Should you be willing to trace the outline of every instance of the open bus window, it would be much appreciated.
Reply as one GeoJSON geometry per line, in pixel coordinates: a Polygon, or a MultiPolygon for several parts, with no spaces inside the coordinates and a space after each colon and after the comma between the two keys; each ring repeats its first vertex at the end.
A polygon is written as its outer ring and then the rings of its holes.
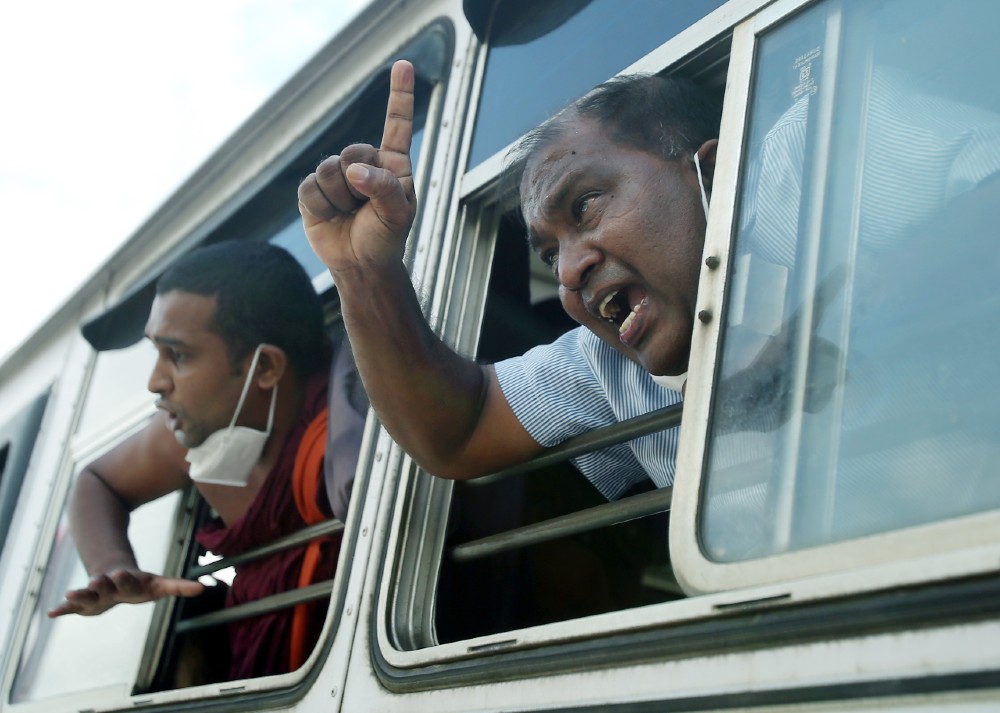
{"type": "MultiPolygon", "coordinates": [[[[674,595],[652,584],[652,575],[667,568],[666,515],[623,523],[611,527],[565,535],[525,547],[469,559],[454,557],[452,547],[600,505],[607,501],[570,463],[564,463],[521,475],[456,483],[451,501],[448,533],[438,586],[436,633],[440,643],[664,601],[674,595]]],[[[486,364],[523,353],[535,345],[549,343],[576,325],[561,307],[552,273],[528,248],[523,229],[517,220],[506,214],[500,218],[476,359],[486,364]]]]}
{"type": "MultiPolygon", "coordinates": [[[[505,473],[465,482],[444,481],[416,470],[404,474],[401,516],[397,521],[381,598],[387,608],[385,637],[396,649],[390,661],[412,661],[406,653],[436,645],[455,644],[482,637],[674,600],[682,595],[670,566],[667,536],[670,488],[657,490],[649,479],[635,486],[612,504],[566,459],[533,472],[505,473]]],[[[513,34],[490,44],[470,162],[475,183],[462,208],[454,266],[441,268],[446,281],[439,285],[441,335],[459,351],[483,363],[492,363],[553,341],[575,325],[562,308],[552,271],[530,252],[515,206],[518,197],[506,194],[499,176],[502,160],[484,160],[565,104],[703,18],[721,3],[697,3],[680,11],[672,4],[641,3],[618,18],[612,3],[553,3],[534,4],[506,29],[498,13],[494,30],[513,34]],[[643,24],[635,43],[601,52],[609,43],[603,36],[620,21],[643,24]],[[545,71],[515,71],[521,66],[545,67],[545,71]],[[499,121],[503,130],[491,135],[490,127],[499,121]],[[499,81],[507,70],[519,79],[499,81]],[[503,103],[496,111],[486,109],[495,101],[503,103]],[[539,21],[522,28],[529,16],[539,21]]],[[[723,85],[728,41],[713,34],[705,47],[686,57],[679,72],[716,91],[723,85]]],[[[677,418],[657,431],[678,425],[680,408],[668,416],[677,418]]]]}
{"type": "Polygon", "coordinates": [[[1000,92],[991,74],[996,52],[988,30],[1000,20],[1000,8],[993,2],[968,2],[960,13],[951,5],[897,0],[875,4],[819,4],[762,37],[755,70],[730,290],[704,480],[698,537],[706,558],[720,563],[744,561],[1000,509],[1000,386],[994,366],[1000,339],[1000,304],[995,287],[1000,271],[993,234],[1000,215],[1000,92]],[[970,16],[982,33],[971,38],[970,16]]]}
{"type": "MultiPolygon", "coordinates": [[[[492,476],[467,482],[446,481],[418,472],[406,487],[407,514],[401,528],[400,551],[390,585],[382,590],[392,608],[393,636],[398,648],[410,650],[676,599],[680,593],[670,574],[667,543],[667,515],[661,512],[646,518],[626,518],[611,526],[569,530],[556,525],[554,535],[524,546],[504,542],[469,556],[468,549],[488,540],[507,540],[511,532],[548,527],[558,518],[573,517],[608,502],[568,461],[521,474],[492,476]],[[407,532],[423,532],[422,538],[406,537],[407,532]]],[[[486,364],[522,353],[536,344],[548,343],[576,325],[565,313],[556,296],[553,274],[529,251],[520,222],[491,203],[471,209],[467,233],[481,238],[451,295],[452,300],[466,300],[468,283],[488,273],[481,322],[468,318],[481,329],[474,335],[476,359],[486,364]]],[[[651,484],[631,491],[636,494],[653,489],[651,484]]]]}

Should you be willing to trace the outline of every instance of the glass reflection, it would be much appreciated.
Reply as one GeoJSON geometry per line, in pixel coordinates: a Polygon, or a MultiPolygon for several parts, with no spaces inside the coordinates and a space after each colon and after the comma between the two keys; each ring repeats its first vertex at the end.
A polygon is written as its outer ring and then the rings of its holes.
{"type": "Polygon", "coordinates": [[[995,288],[1000,266],[992,235],[1000,214],[1000,88],[991,77],[997,53],[985,30],[1000,21],[1000,6],[983,0],[951,3],[897,1],[878,4],[822,3],[762,39],[757,66],[719,386],[715,398],[701,534],[703,548],[712,560],[736,561],[950,518],[1000,507],[1000,385],[993,366],[1000,341],[1000,296],[995,288]]]}

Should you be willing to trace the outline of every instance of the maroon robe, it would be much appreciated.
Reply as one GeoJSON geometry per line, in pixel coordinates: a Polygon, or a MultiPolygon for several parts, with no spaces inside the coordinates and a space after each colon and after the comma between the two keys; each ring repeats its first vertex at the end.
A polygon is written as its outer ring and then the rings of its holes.
{"type": "MultiPolygon", "coordinates": [[[[306,526],[295,504],[292,486],[292,477],[297,450],[308,425],[327,404],[327,374],[323,373],[312,378],[306,385],[303,411],[287,439],[277,462],[244,516],[228,528],[218,518],[206,524],[197,536],[198,541],[211,552],[228,557],[247,551],[299,530],[306,526]]],[[[277,611],[237,621],[229,625],[231,659],[230,679],[241,679],[283,673],[289,671],[291,627],[294,606],[277,611]]],[[[297,588],[306,545],[301,545],[240,566],[226,598],[226,607],[233,606],[297,588]]],[[[322,558],[312,581],[317,582],[331,579],[335,573],[341,537],[337,535],[323,543],[322,558]]],[[[315,644],[323,623],[326,602],[320,601],[313,608],[310,647],[315,644]]],[[[321,483],[317,497],[321,511],[332,517],[325,486],[321,483]]]]}

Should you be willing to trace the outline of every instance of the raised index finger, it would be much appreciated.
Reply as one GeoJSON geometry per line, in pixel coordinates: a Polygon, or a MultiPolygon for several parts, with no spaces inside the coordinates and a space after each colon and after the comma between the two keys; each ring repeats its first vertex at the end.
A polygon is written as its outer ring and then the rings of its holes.
{"type": "Polygon", "coordinates": [[[413,130],[414,100],[414,70],[410,61],[398,60],[392,67],[390,78],[390,92],[387,107],[387,111],[380,151],[382,168],[388,168],[398,177],[409,175],[411,170],[409,156],[413,130]]]}

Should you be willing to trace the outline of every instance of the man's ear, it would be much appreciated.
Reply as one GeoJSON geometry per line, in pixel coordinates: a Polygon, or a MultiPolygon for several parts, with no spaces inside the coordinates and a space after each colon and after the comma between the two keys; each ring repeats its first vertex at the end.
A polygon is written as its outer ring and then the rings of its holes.
{"type": "Polygon", "coordinates": [[[702,144],[697,151],[702,178],[706,192],[710,193],[712,189],[716,159],[718,140],[713,138],[702,144]]]}
{"type": "Polygon", "coordinates": [[[268,344],[262,344],[254,379],[254,383],[263,390],[271,390],[281,379],[288,368],[288,359],[284,350],[276,346],[268,344]]]}

